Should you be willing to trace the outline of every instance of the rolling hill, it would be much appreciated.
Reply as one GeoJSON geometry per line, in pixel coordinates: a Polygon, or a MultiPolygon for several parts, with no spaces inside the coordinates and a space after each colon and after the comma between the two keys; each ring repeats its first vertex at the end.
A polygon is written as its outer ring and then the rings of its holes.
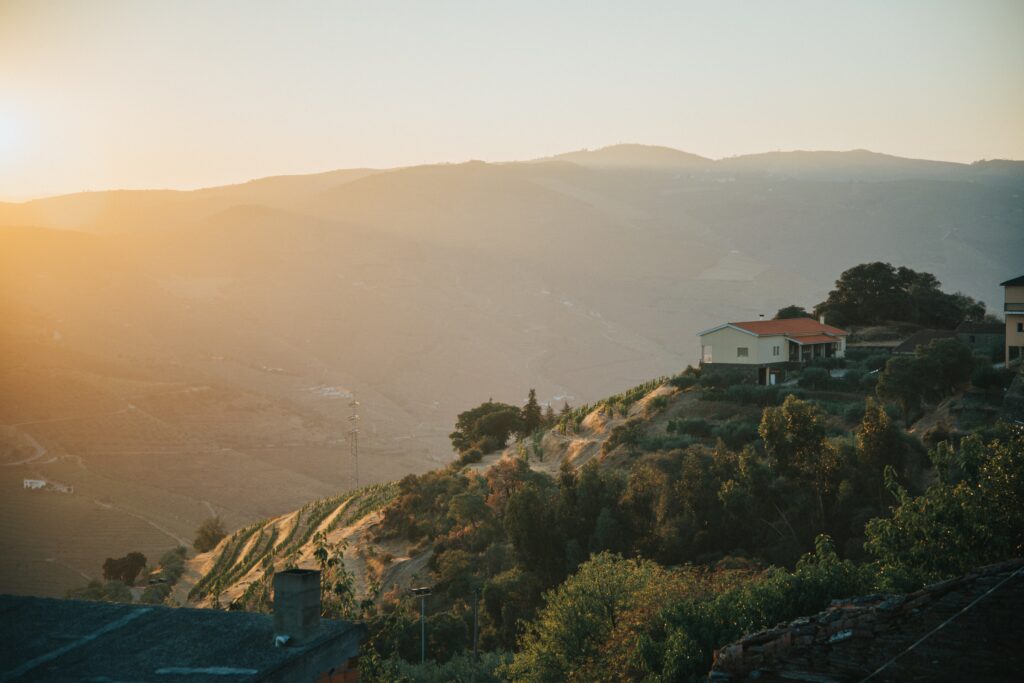
{"type": "Polygon", "coordinates": [[[456,413],[488,397],[517,404],[533,386],[543,402],[582,404],[646,378],[673,373],[696,360],[695,332],[722,320],[755,318],[790,303],[813,305],[824,297],[835,274],[859,262],[880,259],[935,273],[951,289],[995,303],[1000,280],[1018,273],[1024,240],[1021,162],[958,164],[903,159],[861,151],[773,153],[713,161],[666,148],[627,145],[527,162],[449,164],[385,170],[355,169],[191,191],[92,192],[0,206],[0,413],[3,486],[18,493],[4,499],[2,543],[13,550],[0,563],[0,584],[7,590],[55,595],[97,573],[103,558],[140,547],[154,553],[188,538],[201,519],[215,511],[237,528],[356,485],[346,438],[351,397],[361,401],[360,485],[435,468],[452,458],[447,436],[456,413]],[[20,490],[27,476],[74,484],[73,496],[20,490]],[[116,531],[82,542],[99,525],[116,531]]]}

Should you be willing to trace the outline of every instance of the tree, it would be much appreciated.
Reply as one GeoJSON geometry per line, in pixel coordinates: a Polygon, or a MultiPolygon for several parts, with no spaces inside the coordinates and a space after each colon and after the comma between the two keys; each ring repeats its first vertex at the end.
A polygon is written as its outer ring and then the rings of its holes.
{"type": "Polygon", "coordinates": [[[520,644],[520,650],[505,671],[510,680],[542,683],[571,680],[594,680],[580,675],[579,669],[599,658],[609,637],[614,633],[624,613],[638,605],[645,595],[651,597],[656,605],[667,572],[650,560],[628,560],[616,555],[601,552],[582,565],[576,573],[546,596],[545,605],[535,621],[528,623],[520,644]]]}
{"type": "Polygon", "coordinates": [[[883,474],[886,468],[892,467],[896,472],[901,472],[906,464],[907,447],[898,428],[893,424],[882,406],[870,398],[865,401],[864,415],[856,436],[857,457],[867,477],[874,481],[877,494],[880,502],[885,498],[885,491],[883,474]]]}
{"type": "Polygon", "coordinates": [[[896,401],[900,406],[905,424],[909,424],[912,417],[920,407],[925,389],[921,375],[921,365],[916,359],[903,356],[893,356],[886,364],[884,371],[880,373],[876,387],[876,393],[880,399],[896,401]]]}
{"type": "Polygon", "coordinates": [[[121,558],[107,558],[103,565],[103,578],[108,581],[119,581],[128,586],[132,586],[139,573],[146,566],[147,558],[142,553],[132,552],[121,558]]]}
{"type": "Polygon", "coordinates": [[[207,519],[198,527],[193,543],[193,547],[199,552],[207,552],[215,548],[220,541],[227,535],[222,522],[218,515],[207,519]]]}
{"type": "Polygon", "coordinates": [[[557,418],[552,406],[549,402],[545,408],[544,412],[543,423],[545,427],[551,427],[555,425],[557,418]]]}
{"type": "Polygon", "coordinates": [[[527,435],[531,434],[540,428],[543,422],[542,412],[537,400],[535,389],[531,388],[529,391],[528,400],[522,411],[522,428],[523,434],[527,435]]]}
{"type": "Polygon", "coordinates": [[[514,406],[489,400],[474,408],[460,413],[457,419],[455,430],[449,435],[454,448],[460,453],[475,448],[488,452],[504,447],[511,434],[522,430],[522,417],[520,409],[514,406]]]}
{"type": "Polygon", "coordinates": [[[939,398],[952,394],[962,385],[967,383],[975,366],[973,354],[968,347],[955,338],[933,339],[927,346],[919,346],[914,356],[922,362],[920,372],[934,397],[939,398]]]}
{"type": "Polygon", "coordinates": [[[804,307],[793,304],[784,307],[778,310],[774,317],[777,320],[810,317],[811,315],[804,307]]]}
{"type": "Polygon", "coordinates": [[[874,262],[856,266],[843,272],[826,300],[815,307],[815,315],[825,315],[829,322],[839,325],[870,325],[893,321],[907,321],[930,327],[949,329],[966,320],[981,320],[985,313],[984,304],[960,293],[948,294],[940,290],[941,283],[930,273],[918,272],[906,267],[897,268],[888,263],[874,262]]]}
{"type": "MultiPolygon", "coordinates": [[[[883,572],[893,580],[909,580],[912,586],[960,574],[974,567],[1019,556],[1024,543],[1024,432],[1017,428],[1004,438],[985,443],[979,435],[965,436],[958,451],[943,443],[930,453],[940,479],[919,496],[912,497],[892,481],[892,487],[900,503],[891,516],[873,519],[866,526],[866,548],[879,560],[883,572]]],[[[887,588],[904,589],[898,584],[887,588]]]]}

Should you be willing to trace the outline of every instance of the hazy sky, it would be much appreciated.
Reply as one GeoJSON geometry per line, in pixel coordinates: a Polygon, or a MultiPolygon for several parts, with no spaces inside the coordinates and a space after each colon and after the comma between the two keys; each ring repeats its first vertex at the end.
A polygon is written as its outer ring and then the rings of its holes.
{"type": "Polygon", "coordinates": [[[1024,0],[822,1],[586,2],[384,2],[223,2],[174,0],[157,2],[0,0],[0,200],[111,187],[198,187],[270,175],[362,166],[382,167],[440,161],[523,159],[622,142],[662,144],[713,157],[780,149],[869,149],[907,156],[964,161],[982,158],[1024,158],[1024,0]]]}

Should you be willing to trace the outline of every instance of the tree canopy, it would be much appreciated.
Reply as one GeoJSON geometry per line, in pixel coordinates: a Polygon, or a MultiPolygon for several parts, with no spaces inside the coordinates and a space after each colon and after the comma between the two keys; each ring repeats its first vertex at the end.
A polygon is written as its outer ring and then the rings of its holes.
{"type": "Polygon", "coordinates": [[[474,408],[460,413],[457,418],[455,430],[449,435],[454,448],[462,453],[475,447],[484,452],[489,452],[505,446],[510,435],[522,430],[522,411],[514,406],[490,400],[474,408]]]}
{"type": "Polygon", "coordinates": [[[824,315],[831,325],[872,325],[895,321],[909,322],[932,328],[952,329],[964,321],[982,320],[985,315],[985,305],[961,293],[948,294],[940,290],[940,283],[934,275],[882,262],[875,262],[858,265],[843,272],[825,301],[815,307],[815,315],[824,315]]]}

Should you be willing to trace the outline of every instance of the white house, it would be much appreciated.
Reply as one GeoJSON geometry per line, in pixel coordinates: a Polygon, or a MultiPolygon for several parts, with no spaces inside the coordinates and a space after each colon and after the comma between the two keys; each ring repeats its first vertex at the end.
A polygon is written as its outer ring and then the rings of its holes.
{"type": "Polygon", "coordinates": [[[31,490],[40,490],[46,488],[46,480],[30,479],[23,479],[23,488],[31,490]]]}
{"type": "Polygon", "coordinates": [[[701,366],[712,368],[738,367],[742,369],[757,368],[757,379],[759,384],[774,384],[782,378],[787,364],[806,363],[818,358],[845,357],[847,332],[811,318],[788,319],[725,323],[698,333],[701,345],[701,366]]]}

